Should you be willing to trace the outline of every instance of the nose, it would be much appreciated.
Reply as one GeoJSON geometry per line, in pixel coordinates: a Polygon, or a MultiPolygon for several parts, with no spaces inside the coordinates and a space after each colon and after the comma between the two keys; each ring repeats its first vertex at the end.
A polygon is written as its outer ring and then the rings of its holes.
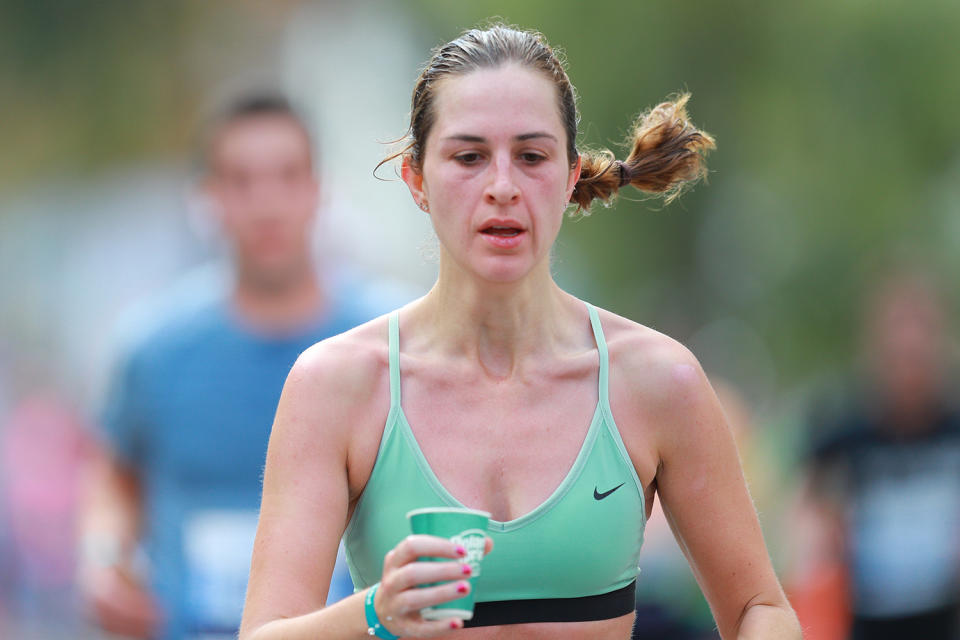
{"type": "Polygon", "coordinates": [[[289,190],[279,180],[268,177],[264,177],[251,184],[247,196],[247,201],[250,211],[254,213],[256,218],[266,221],[279,217],[291,197],[289,190]]]}
{"type": "Polygon", "coordinates": [[[520,191],[513,174],[514,168],[508,157],[497,157],[492,166],[492,176],[485,190],[484,196],[487,203],[497,205],[506,205],[514,203],[519,199],[520,191]]]}

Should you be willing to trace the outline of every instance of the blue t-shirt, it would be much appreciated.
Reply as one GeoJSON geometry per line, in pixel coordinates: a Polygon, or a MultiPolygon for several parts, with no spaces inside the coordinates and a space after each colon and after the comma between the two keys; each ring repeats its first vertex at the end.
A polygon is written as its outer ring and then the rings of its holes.
{"type": "MultiPolygon", "coordinates": [[[[154,591],[163,606],[165,618],[164,638],[184,638],[196,634],[220,634],[234,638],[240,620],[261,493],[262,473],[270,430],[285,378],[300,353],[316,342],[345,331],[386,311],[353,290],[350,296],[333,295],[322,318],[293,336],[260,336],[242,325],[224,298],[186,306],[155,327],[128,352],[115,376],[101,423],[114,454],[139,472],[144,500],[143,546],[154,591]]],[[[337,584],[336,575],[330,596],[352,592],[352,584],[337,584]]],[[[382,300],[384,307],[397,300],[382,300]]]]}

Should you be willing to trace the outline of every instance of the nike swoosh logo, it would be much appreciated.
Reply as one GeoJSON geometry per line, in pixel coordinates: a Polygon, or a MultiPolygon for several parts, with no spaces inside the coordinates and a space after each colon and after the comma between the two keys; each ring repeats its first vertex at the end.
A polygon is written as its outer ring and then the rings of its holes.
{"type": "Polygon", "coordinates": [[[605,498],[621,487],[622,487],[624,483],[621,484],[608,491],[601,493],[600,494],[595,486],[594,492],[594,498],[599,501],[605,498]]]}

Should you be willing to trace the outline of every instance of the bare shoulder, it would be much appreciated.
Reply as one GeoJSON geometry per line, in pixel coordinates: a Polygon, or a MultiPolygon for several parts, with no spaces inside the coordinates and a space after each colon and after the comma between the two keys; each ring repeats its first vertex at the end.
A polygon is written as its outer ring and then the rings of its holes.
{"type": "Polygon", "coordinates": [[[313,345],[302,353],[291,371],[290,377],[301,376],[320,385],[332,387],[330,391],[352,394],[367,390],[371,381],[381,375],[388,361],[387,326],[387,316],[382,316],[337,335],[323,340],[313,345]]]}
{"type": "Polygon", "coordinates": [[[611,368],[637,392],[645,394],[647,401],[672,401],[677,399],[677,394],[695,393],[706,381],[699,363],[691,351],[674,338],[648,327],[608,311],[598,309],[610,355],[611,368]]]}
{"type": "Polygon", "coordinates": [[[756,512],[745,483],[734,439],[716,395],[696,358],[683,345],[665,335],[612,314],[601,313],[611,355],[611,408],[616,413],[615,401],[619,403],[623,420],[617,415],[618,426],[650,499],[655,491],[668,523],[699,581],[723,638],[739,637],[744,614],[756,604],[765,605],[755,611],[771,612],[769,621],[783,614],[775,632],[773,622],[768,622],[767,632],[759,633],[759,622],[752,630],[765,637],[798,637],[788,604],[771,565],[756,512]]]}
{"type": "Polygon", "coordinates": [[[618,422],[623,429],[642,429],[645,436],[655,435],[657,442],[663,443],[663,438],[687,438],[695,435],[688,431],[704,423],[697,418],[716,410],[716,397],[699,362],[692,352],[677,340],[660,332],[608,311],[599,310],[610,356],[610,377],[611,403],[619,406],[624,419],[618,422]]]}
{"type": "Polygon", "coordinates": [[[346,443],[358,422],[363,422],[366,414],[377,409],[384,396],[389,404],[388,374],[387,317],[382,316],[341,334],[320,341],[303,352],[292,367],[285,384],[274,429],[288,429],[302,432],[303,437],[316,436],[321,429],[329,445],[331,437],[346,443]]]}

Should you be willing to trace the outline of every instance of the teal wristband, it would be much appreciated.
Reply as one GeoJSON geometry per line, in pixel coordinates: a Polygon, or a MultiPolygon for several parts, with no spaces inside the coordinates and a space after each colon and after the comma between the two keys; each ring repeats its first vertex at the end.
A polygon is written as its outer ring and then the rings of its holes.
{"type": "Polygon", "coordinates": [[[387,640],[398,640],[399,636],[394,635],[382,625],[377,615],[374,604],[374,596],[380,584],[379,582],[369,588],[365,600],[365,615],[368,626],[367,631],[368,635],[387,640]]]}

